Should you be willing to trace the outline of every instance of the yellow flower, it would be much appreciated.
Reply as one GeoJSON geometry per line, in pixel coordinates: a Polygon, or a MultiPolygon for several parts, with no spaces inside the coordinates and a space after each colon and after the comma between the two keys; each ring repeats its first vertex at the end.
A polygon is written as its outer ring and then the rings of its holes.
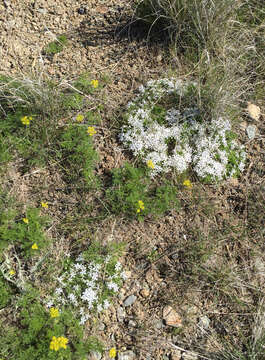
{"type": "Polygon", "coordinates": [[[98,86],[98,80],[91,80],[90,84],[95,88],[99,87],[98,86]]]}
{"type": "Polygon", "coordinates": [[[28,126],[29,125],[31,120],[32,120],[32,117],[24,116],[25,117],[21,117],[21,120],[22,124],[28,126]]]}
{"type": "Polygon", "coordinates": [[[28,224],[29,222],[28,218],[24,218],[22,219],[24,223],[28,224]]]}
{"type": "Polygon", "coordinates": [[[31,248],[35,250],[38,249],[38,245],[35,243],[34,243],[31,248]]]}
{"type": "Polygon", "coordinates": [[[46,202],[41,202],[41,205],[42,207],[47,209],[48,207],[48,203],[46,202]]]}
{"type": "Polygon", "coordinates": [[[155,167],[154,162],[153,164],[152,160],[148,160],[147,162],[147,166],[152,169],[156,168],[155,167]]]}
{"type": "Polygon", "coordinates": [[[59,310],[57,308],[51,307],[50,310],[50,314],[51,318],[54,318],[59,317],[59,310]]]}
{"type": "Polygon", "coordinates": [[[139,208],[137,209],[137,213],[140,213],[142,209],[143,211],[144,209],[144,202],[141,200],[139,200],[138,203],[139,208]]]}
{"type": "Polygon", "coordinates": [[[183,182],[184,183],[182,184],[188,188],[192,188],[192,184],[190,180],[188,179],[187,179],[183,182]]]}
{"type": "Polygon", "coordinates": [[[61,348],[67,349],[66,348],[66,346],[68,342],[68,339],[64,337],[60,337],[56,338],[57,337],[53,336],[51,341],[50,344],[50,349],[53,350],[57,351],[61,348]]]}
{"type": "Polygon", "coordinates": [[[97,133],[94,127],[88,127],[87,129],[87,133],[91,136],[92,136],[97,133]]]}
{"type": "Polygon", "coordinates": [[[12,268],[9,272],[9,273],[11,276],[15,275],[15,270],[13,269],[12,268]]]}
{"type": "Polygon", "coordinates": [[[115,348],[114,347],[110,349],[109,352],[109,357],[111,358],[115,358],[116,357],[116,353],[117,353],[115,348]]]}
{"type": "Polygon", "coordinates": [[[78,114],[75,119],[76,119],[77,122],[82,122],[84,120],[84,116],[82,114],[78,114]]]}

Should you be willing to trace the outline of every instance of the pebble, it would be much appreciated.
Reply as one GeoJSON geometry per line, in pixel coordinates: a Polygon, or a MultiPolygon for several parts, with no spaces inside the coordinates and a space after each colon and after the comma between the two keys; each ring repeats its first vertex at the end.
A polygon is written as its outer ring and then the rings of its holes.
{"type": "Polygon", "coordinates": [[[118,306],[116,311],[117,315],[117,318],[119,322],[123,322],[126,316],[126,314],[124,310],[121,306],[118,306]]]}
{"type": "Polygon", "coordinates": [[[249,139],[252,140],[255,138],[257,127],[254,125],[248,125],[246,129],[246,132],[249,139]]]}
{"type": "Polygon", "coordinates": [[[137,323],[135,321],[131,320],[130,321],[129,319],[128,326],[132,327],[136,327],[137,325],[137,323]]]}
{"type": "Polygon", "coordinates": [[[162,320],[159,320],[155,322],[155,326],[157,329],[161,329],[161,328],[165,327],[165,326],[162,320]]]}
{"type": "Polygon", "coordinates": [[[134,352],[130,350],[120,353],[118,353],[118,360],[132,360],[136,358],[136,356],[134,352]]]}
{"type": "Polygon", "coordinates": [[[142,297],[147,298],[150,294],[150,290],[147,288],[143,288],[140,292],[140,293],[142,297]]]}
{"type": "Polygon", "coordinates": [[[127,297],[123,304],[124,304],[125,307],[131,306],[136,301],[137,297],[135,295],[131,295],[127,297]]]}
{"type": "Polygon", "coordinates": [[[38,12],[44,15],[47,14],[48,10],[47,12],[47,9],[42,8],[38,8],[37,11],[38,12]]]}
{"type": "Polygon", "coordinates": [[[201,328],[203,328],[205,330],[209,328],[210,324],[210,319],[206,316],[202,316],[199,320],[198,326],[201,328]]]}
{"type": "Polygon", "coordinates": [[[182,321],[180,316],[172,307],[168,305],[169,306],[165,306],[163,310],[163,320],[165,321],[166,325],[176,327],[181,327],[182,325],[182,321]]]}
{"type": "Polygon", "coordinates": [[[198,359],[198,355],[194,353],[186,352],[185,351],[182,355],[182,360],[196,360],[198,359]]]}
{"type": "Polygon", "coordinates": [[[100,331],[104,331],[106,327],[106,325],[102,322],[100,322],[98,326],[98,330],[100,331]]]}

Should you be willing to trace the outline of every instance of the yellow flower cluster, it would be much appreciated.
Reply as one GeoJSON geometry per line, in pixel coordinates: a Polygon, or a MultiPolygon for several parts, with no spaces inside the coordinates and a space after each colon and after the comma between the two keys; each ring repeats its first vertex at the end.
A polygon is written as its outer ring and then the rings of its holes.
{"type": "Polygon", "coordinates": [[[9,272],[9,274],[12,276],[16,274],[14,273],[16,273],[14,269],[11,269],[9,272]]]}
{"type": "Polygon", "coordinates": [[[148,168],[154,169],[155,167],[155,166],[152,160],[148,160],[147,163],[148,168]]]}
{"type": "Polygon", "coordinates": [[[42,207],[47,209],[48,207],[48,203],[46,202],[41,202],[41,205],[42,207]]]}
{"type": "Polygon", "coordinates": [[[139,213],[144,210],[144,202],[141,200],[139,200],[138,203],[139,208],[137,209],[137,213],[139,213]]]}
{"type": "Polygon", "coordinates": [[[38,249],[38,245],[35,243],[34,243],[31,248],[34,250],[37,250],[38,249]]]}
{"type": "Polygon", "coordinates": [[[87,130],[87,134],[88,132],[89,136],[92,136],[96,134],[97,133],[94,127],[88,127],[87,130]]]}
{"type": "Polygon", "coordinates": [[[57,308],[51,307],[50,310],[50,314],[51,318],[54,318],[59,317],[59,310],[57,308]]]}
{"type": "Polygon", "coordinates": [[[68,339],[64,337],[60,337],[56,338],[57,337],[53,336],[51,341],[50,344],[50,349],[56,351],[57,351],[61,348],[67,349],[66,348],[68,342],[68,339]]]}
{"type": "Polygon", "coordinates": [[[109,357],[111,358],[115,358],[117,353],[115,348],[114,347],[110,349],[109,352],[109,357]]]}
{"type": "Polygon", "coordinates": [[[84,119],[84,115],[80,114],[78,114],[75,119],[76,119],[77,122],[82,122],[84,119]]]}
{"type": "Polygon", "coordinates": [[[98,80],[91,80],[90,84],[95,88],[99,87],[98,86],[98,80]]]}
{"type": "Polygon", "coordinates": [[[21,121],[23,125],[27,126],[30,125],[30,121],[32,121],[32,117],[30,116],[23,116],[25,117],[21,117],[21,121]]]}
{"type": "Polygon", "coordinates": [[[186,179],[183,183],[183,185],[190,189],[192,188],[192,184],[190,180],[188,179],[186,179]]]}
{"type": "Polygon", "coordinates": [[[28,218],[23,218],[22,221],[26,224],[30,223],[29,222],[28,218]]]}

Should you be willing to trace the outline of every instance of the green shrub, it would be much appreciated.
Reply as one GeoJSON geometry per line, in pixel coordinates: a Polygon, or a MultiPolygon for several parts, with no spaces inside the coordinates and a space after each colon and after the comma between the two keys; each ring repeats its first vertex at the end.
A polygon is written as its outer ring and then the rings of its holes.
{"type": "MultiPolygon", "coordinates": [[[[1,250],[12,244],[18,247],[25,257],[29,257],[37,253],[48,245],[48,240],[45,234],[44,230],[48,223],[48,219],[44,216],[40,216],[40,210],[36,208],[28,208],[24,214],[18,214],[18,210],[7,208],[0,214],[0,238],[1,250]]],[[[4,209],[4,201],[0,197],[0,208],[4,209]]]]}
{"type": "Polygon", "coordinates": [[[17,305],[17,311],[20,311],[17,315],[18,328],[10,327],[0,327],[0,356],[8,357],[8,359],[21,360],[25,360],[30,357],[33,360],[53,360],[57,359],[66,360],[81,360],[92,350],[102,351],[102,347],[98,340],[92,337],[85,340],[82,328],[70,312],[63,311],[58,314],[59,316],[52,318],[48,310],[45,309],[38,300],[38,292],[31,290],[21,298],[17,305]],[[51,343],[54,337],[58,338],[61,337],[65,338],[66,344],[65,348],[61,347],[57,350],[51,348],[51,343]]]}
{"type": "Polygon", "coordinates": [[[56,40],[51,42],[45,47],[44,52],[47,55],[54,55],[61,52],[66,45],[67,45],[68,41],[67,37],[65,35],[61,35],[57,37],[56,40]]]}
{"type": "Polygon", "coordinates": [[[153,182],[150,178],[150,172],[148,168],[137,168],[126,162],[123,168],[118,169],[114,169],[112,175],[112,186],[107,190],[106,195],[107,202],[112,212],[116,214],[123,214],[126,216],[140,219],[149,214],[156,215],[160,215],[173,208],[178,208],[179,204],[177,198],[177,187],[165,180],[161,185],[153,183],[153,182]]]}

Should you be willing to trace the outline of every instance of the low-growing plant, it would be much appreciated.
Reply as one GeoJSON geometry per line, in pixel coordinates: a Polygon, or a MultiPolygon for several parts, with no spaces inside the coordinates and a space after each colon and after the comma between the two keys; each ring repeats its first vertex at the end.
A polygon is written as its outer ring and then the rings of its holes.
{"type": "Polygon", "coordinates": [[[122,266],[118,259],[121,248],[110,246],[103,248],[101,244],[94,243],[89,246],[89,249],[81,254],[73,261],[69,256],[65,262],[63,271],[57,279],[56,277],[57,287],[46,302],[48,307],[54,306],[60,309],[67,309],[73,313],[76,319],[79,319],[81,325],[85,324],[87,320],[97,313],[102,311],[110,306],[110,299],[113,295],[117,294],[123,282],[126,278],[125,274],[122,270],[122,266]]]}
{"type": "Polygon", "coordinates": [[[56,151],[56,155],[60,162],[68,182],[77,182],[80,178],[84,178],[86,184],[91,186],[92,184],[96,185],[97,179],[94,173],[95,165],[98,159],[97,153],[94,149],[92,138],[96,131],[94,127],[85,127],[84,125],[74,124],[69,124],[59,137],[56,151]]]}
{"type": "Polygon", "coordinates": [[[8,305],[12,298],[12,290],[10,286],[4,278],[0,271],[0,309],[1,309],[8,305]]]}
{"type": "Polygon", "coordinates": [[[191,168],[203,181],[212,182],[232,177],[237,177],[244,168],[246,155],[242,147],[235,141],[236,135],[232,131],[230,120],[220,117],[216,119],[209,119],[201,109],[195,98],[197,84],[193,82],[184,82],[180,79],[171,78],[149,81],[145,88],[141,85],[138,97],[128,105],[127,116],[128,124],[123,127],[120,137],[121,141],[137,156],[144,162],[152,164],[151,177],[161,172],[165,173],[174,168],[180,174],[191,168]]]}
{"type": "Polygon", "coordinates": [[[20,329],[13,327],[9,327],[5,328],[5,335],[2,333],[3,327],[1,327],[0,334],[0,356],[8,356],[9,359],[19,360],[34,359],[43,360],[48,359],[53,360],[57,359],[66,360],[78,360],[82,359],[92,351],[102,351],[102,346],[98,340],[92,337],[85,339],[82,328],[71,312],[67,311],[58,311],[58,309],[46,309],[39,301],[39,293],[33,289],[21,297],[17,304],[17,312],[16,316],[20,329]]]}
{"type": "Polygon", "coordinates": [[[163,184],[154,184],[150,176],[151,169],[142,167],[137,168],[126,162],[123,167],[119,169],[114,169],[112,175],[113,176],[112,185],[106,192],[106,197],[107,203],[113,213],[118,214],[122,213],[126,216],[140,219],[149,214],[155,215],[160,215],[173,208],[179,208],[179,203],[177,197],[178,190],[176,186],[165,180],[163,184]]]}
{"type": "MultiPolygon", "coordinates": [[[[14,245],[25,257],[29,257],[37,253],[48,245],[49,241],[45,234],[45,228],[49,222],[48,217],[40,215],[40,210],[37,208],[28,208],[24,214],[18,214],[18,210],[7,208],[0,215],[0,229],[1,251],[10,245],[14,245]]],[[[4,201],[1,205],[3,208],[4,201]]]]}
{"type": "Polygon", "coordinates": [[[67,44],[68,42],[67,36],[65,35],[59,35],[55,40],[49,43],[48,44],[45,48],[44,50],[44,54],[49,55],[54,55],[61,52],[67,44]]]}

